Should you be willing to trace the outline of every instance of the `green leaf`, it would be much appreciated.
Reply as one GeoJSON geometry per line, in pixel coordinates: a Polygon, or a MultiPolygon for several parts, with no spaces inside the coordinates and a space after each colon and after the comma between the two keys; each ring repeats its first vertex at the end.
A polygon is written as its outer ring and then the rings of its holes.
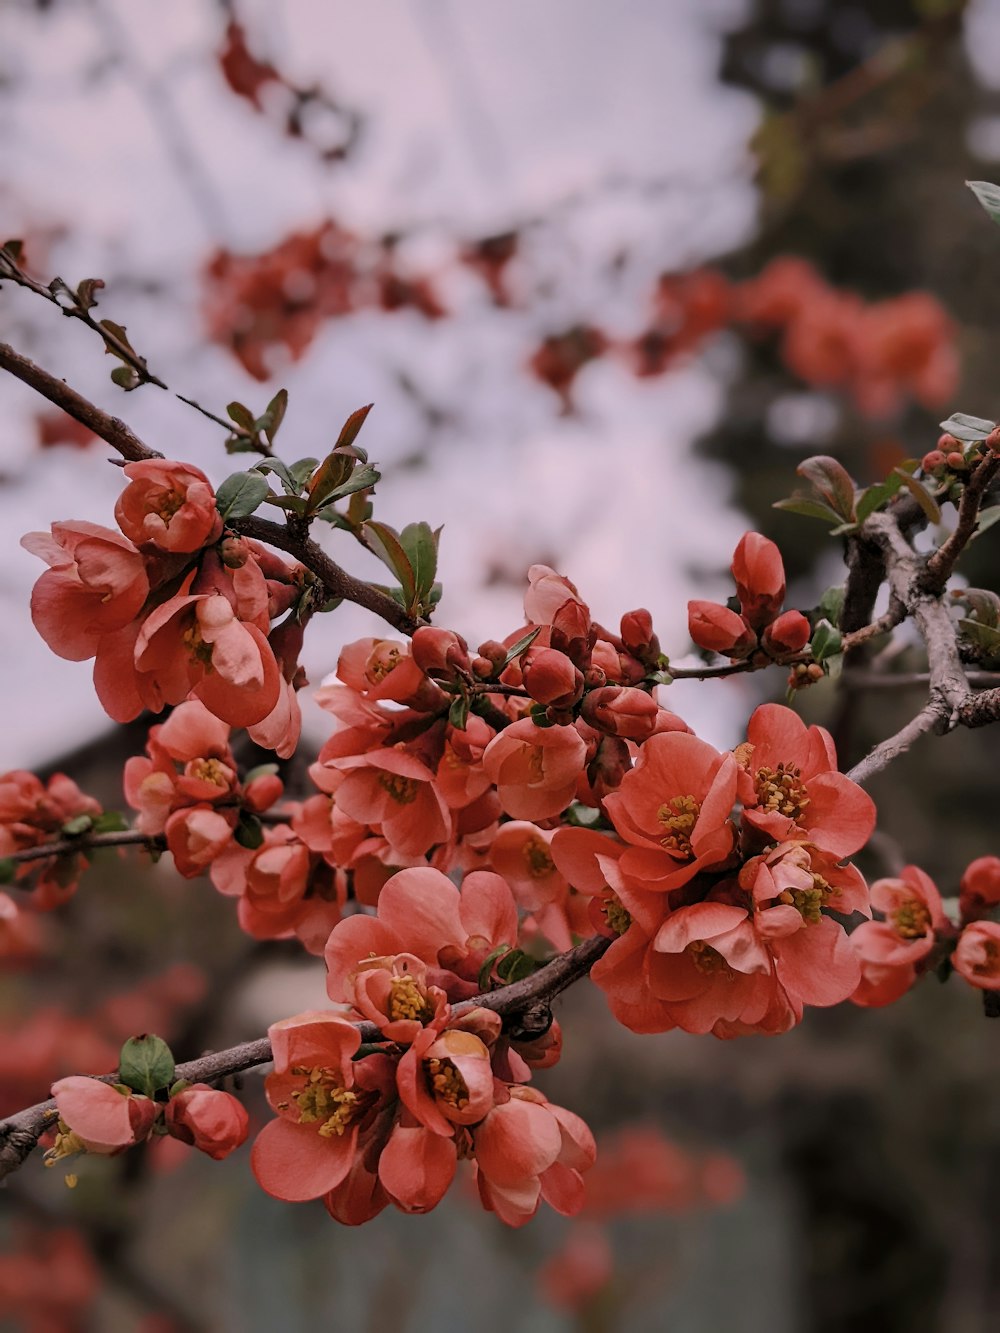
{"type": "Polygon", "coordinates": [[[541,631],[541,626],[536,626],[513,645],[508,651],[501,668],[501,672],[514,660],[524,652],[531,644],[541,631]]]}
{"type": "Polygon", "coordinates": [[[990,590],[975,588],[967,588],[962,590],[961,601],[966,602],[972,610],[977,623],[993,627],[1000,626],[1000,596],[990,590]]]}
{"type": "Polygon", "coordinates": [[[258,423],[259,429],[264,431],[267,435],[269,443],[273,443],[286,413],[288,401],[288,391],[282,387],[274,396],[269,403],[258,423]]]}
{"type": "Polygon", "coordinates": [[[991,220],[1000,225],[1000,186],[984,181],[965,181],[966,185],[972,192],[991,220]]]}
{"type": "Polygon", "coordinates": [[[308,512],[309,502],[307,498],[293,495],[278,496],[269,492],[263,503],[268,503],[295,514],[304,515],[308,512]]]}
{"type": "Polygon", "coordinates": [[[82,814],[68,820],[61,825],[61,832],[68,837],[80,836],[90,832],[93,828],[93,819],[90,815],[82,814]]]}
{"type": "Polygon", "coordinates": [[[1000,655],[1000,629],[990,625],[984,624],[977,620],[962,618],[958,622],[966,638],[992,656],[1000,655]]]}
{"type": "Polygon", "coordinates": [[[93,831],[96,833],[117,832],[126,830],[129,826],[127,821],[121,813],[116,811],[106,811],[93,819],[93,831]]]}
{"type": "Polygon", "coordinates": [[[152,1098],[161,1090],[169,1087],[174,1078],[175,1062],[170,1048],[162,1038],[152,1034],[146,1034],[127,1040],[121,1048],[119,1066],[119,1077],[122,1083],[133,1090],[152,1098]]]}
{"type": "Polygon", "coordinates": [[[961,441],[968,443],[984,441],[994,428],[996,423],[990,420],[962,413],[956,413],[944,421],[939,423],[942,430],[952,435],[961,441]]]}
{"type": "Polygon", "coordinates": [[[824,619],[819,621],[814,631],[810,646],[810,652],[815,661],[822,663],[827,659],[839,654],[842,648],[842,634],[828,620],[824,619]]]}
{"type": "Polygon", "coordinates": [[[454,699],[449,707],[448,721],[455,728],[463,731],[467,728],[470,704],[467,695],[461,694],[454,699]]]}
{"type": "Polygon", "coordinates": [[[249,850],[257,850],[263,845],[264,841],[263,825],[260,819],[255,815],[244,809],[234,831],[235,841],[241,846],[249,850]]]}
{"type": "Polygon", "coordinates": [[[489,985],[494,963],[500,958],[511,951],[511,946],[507,944],[500,944],[484,959],[478,975],[478,984],[480,992],[484,992],[489,985]]]}
{"type": "Polygon", "coordinates": [[[319,459],[310,457],[301,459],[289,465],[287,470],[295,485],[296,493],[300,493],[308,480],[318,465],[319,459]]]}
{"type": "Polygon", "coordinates": [[[374,465],[364,464],[357,467],[346,481],[335,489],[327,499],[327,503],[332,502],[363,490],[371,489],[380,480],[381,474],[374,465]]]}
{"type": "Polygon", "coordinates": [[[78,302],[81,308],[86,311],[97,305],[97,300],[94,293],[105,286],[104,281],[98,278],[89,278],[81,281],[78,285],[76,294],[78,302]]]}
{"type": "Polygon", "coordinates": [[[257,452],[257,447],[253,440],[243,435],[232,435],[225,440],[224,445],[227,454],[252,453],[257,452]]]}
{"type": "Polygon", "coordinates": [[[4,857],[0,859],[0,884],[8,884],[13,882],[15,878],[17,868],[17,864],[12,857],[4,857]]]}
{"type": "Polygon", "coordinates": [[[254,433],[255,420],[253,414],[248,407],[236,400],[227,405],[226,411],[231,420],[248,433],[254,433]]]}
{"type": "Polygon", "coordinates": [[[219,487],[216,494],[216,506],[223,519],[243,517],[252,514],[267,497],[270,493],[267,481],[258,471],[236,473],[227,478],[219,487]]]}
{"type": "Polygon", "coordinates": [[[821,455],[808,458],[798,465],[796,472],[811,483],[822,498],[844,522],[855,522],[855,483],[841,463],[833,457],[821,455]]]}
{"type": "Polygon", "coordinates": [[[837,512],[821,501],[800,494],[796,494],[792,496],[773,503],[772,507],[788,512],[819,519],[830,524],[839,525],[841,521],[841,517],[837,512]]]}
{"type": "Polygon", "coordinates": [[[341,429],[335,447],[349,446],[353,444],[374,404],[369,404],[356,410],[349,416],[341,429]]]}
{"type": "Polygon", "coordinates": [[[900,476],[903,485],[907,488],[917,501],[929,521],[936,524],[941,521],[940,509],[935,499],[923,484],[900,468],[895,468],[894,473],[900,476]]]}
{"type": "MultiPolygon", "coordinates": [[[[134,355],[134,350],[127,336],[125,327],[109,319],[104,319],[99,322],[99,327],[109,333],[125,348],[134,355]]],[[[120,355],[115,349],[105,344],[107,352],[113,355],[120,355]]]]}
{"type": "Polygon", "coordinates": [[[301,488],[294,480],[287,466],[278,458],[268,458],[255,465],[254,470],[263,474],[270,473],[276,476],[287,495],[292,496],[297,496],[301,488]]]}
{"type": "Polygon", "coordinates": [[[541,964],[518,949],[513,949],[502,957],[496,966],[497,973],[506,984],[520,980],[533,974],[541,964]]]}
{"type": "Polygon", "coordinates": [[[441,529],[433,531],[425,521],[407,524],[400,534],[400,542],[406,552],[414,573],[417,599],[422,603],[432,587],[436,576],[438,557],[438,542],[441,529]]]}
{"type": "Polygon", "coordinates": [[[834,627],[839,625],[845,598],[845,585],[835,585],[825,590],[820,600],[818,609],[822,617],[829,621],[834,627]]]}
{"type": "Polygon", "coordinates": [[[399,534],[389,525],[369,519],[364,525],[363,531],[374,554],[399,578],[403,594],[403,605],[409,607],[414,603],[416,590],[415,573],[405,550],[400,541],[399,534]]]}
{"type": "Polygon", "coordinates": [[[982,509],[979,514],[976,526],[976,530],[974,536],[978,536],[986,531],[1000,520],[1000,504],[982,509]]]}

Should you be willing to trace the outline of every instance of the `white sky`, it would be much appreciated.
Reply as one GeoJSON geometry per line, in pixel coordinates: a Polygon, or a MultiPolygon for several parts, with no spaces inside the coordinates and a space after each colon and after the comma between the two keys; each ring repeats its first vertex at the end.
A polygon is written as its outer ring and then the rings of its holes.
{"type": "MultiPolygon", "coordinates": [[[[690,441],[713,421],[721,397],[716,377],[699,364],[657,380],[639,381],[608,360],[579,377],[579,417],[557,418],[554,397],[520,370],[538,337],[576,318],[598,315],[619,334],[639,331],[640,294],[657,271],[710,258],[749,234],[755,203],[744,146],[757,120],[754,102],[716,83],[720,25],[741,6],[692,0],[505,0],[420,0],[359,4],[344,0],[247,0],[239,7],[253,42],[297,81],[320,81],[368,116],[362,148],[348,166],[323,169],[305,145],[289,141],[224,87],[212,57],[219,35],[217,7],[208,0],[175,0],[168,6],[98,0],[58,8],[48,19],[0,5],[0,73],[13,83],[0,97],[0,229],[8,235],[53,232],[50,268],[68,279],[104,275],[110,283],[98,313],[127,324],[137,347],[170,385],[217,408],[235,397],[261,407],[282,383],[292,399],[280,443],[288,457],[323,453],[347,413],[368,400],[377,404],[360,440],[384,469],[375,515],[398,525],[417,518],[444,525],[441,570],[446,595],[437,619],[471,638],[500,637],[520,623],[520,589],[482,586],[484,572],[497,564],[516,578],[533,560],[549,557],[578,584],[600,620],[613,625],[626,608],[649,605],[667,651],[684,652],[687,597],[726,595],[726,585],[692,588],[685,567],[723,567],[745,524],[726,506],[727,477],[691,456],[690,441]],[[532,242],[538,263],[558,279],[557,292],[530,313],[496,315],[472,282],[448,287],[456,317],[429,325],[418,316],[359,314],[327,325],[304,359],[265,387],[254,383],[228,354],[204,344],[198,320],[197,270],[214,243],[260,249],[331,214],[349,226],[376,231],[427,224],[421,252],[434,264],[451,234],[482,234],[547,211],[573,194],[587,199],[532,242]],[[400,369],[457,419],[436,438],[426,468],[393,466],[427,442],[419,416],[396,382],[400,369]],[[612,295],[601,269],[623,244],[633,257],[626,279],[612,295]],[[605,182],[622,177],[678,183],[652,198],[605,182]],[[177,170],[177,153],[197,163],[195,188],[177,170]],[[141,289],[150,277],[164,287],[154,298],[141,289]]],[[[40,563],[16,546],[21,533],[71,516],[110,524],[121,473],[102,462],[108,451],[36,450],[31,422],[39,401],[19,384],[0,381],[0,600],[10,635],[0,675],[8,705],[0,769],[38,763],[101,731],[106,722],[90,686],[90,667],[53,658],[30,626],[26,602],[40,563]]],[[[202,465],[217,482],[241,463],[225,458],[219,430],[152,386],[126,397],[113,387],[97,338],[26,292],[0,291],[0,334],[127,420],[156,448],[202,465]]],[[[675,688],[670,701],[710,740],[731,745],[748,706],[741,683],[709,691],[675,688]]],[[[311,627],[305,662],[314,684],[333,667],[340,642],[379,629],[371,617],[347,608],[311,627]]],[[[347,565],[380,581],[379,569],[338,533],[328,545],[347,565]]]]}

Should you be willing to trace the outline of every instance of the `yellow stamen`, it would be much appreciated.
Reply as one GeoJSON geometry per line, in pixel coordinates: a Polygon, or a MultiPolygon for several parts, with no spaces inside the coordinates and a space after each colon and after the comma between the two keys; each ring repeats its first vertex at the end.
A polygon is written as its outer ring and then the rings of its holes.
{"type": "Polygon", "coordinates": [[[461,1110],[468,1106],[470,1100],[468,1088],[459,1071],[449,1059],[429,1058],[424,1062],[434,1096],[453,1108],[461,1110]]]}
{"type": "Polygon", "coordinates": [[[917,899],[908,899],[899,905],[891,915],[892,921],[897,934],[904,939],[916,939],[926,934],[931,922],[930,914],[925,904],[917,899]]]}
{"type": "Polygon", "coordinates": [[[308,1080],[305,1086],[290,1094],[299,1111],[299,1123],[308,1124],[319,1123],[318,1133],[323,1137],[341,1136],[360,1111],[360,1099],[356,1092],[345,1089],[341,1084],[337,1071],[322,1067],[304,1068],[295,1067],[291,1073],[304,1077],[308,1080]]]}
{"type": "Polygon", "coordinates": [[[210,783],[224,789],[229,786],[229,771],[221,761],[215,758],[197,759],[191,762],[188,768],[188,776],[198,780],[210,783]]]}
{"type": "Polygon", "coordinates": [[[607,896],[602,900],[601,910],[610,929],[620,936],[626,932],[631,924],[631,915],[622,903],[617,894],[609,890],[607,896]]]}
{"type": "Polygon", "coordinates": [[[818,924],[822,918],[821,909],[829,903],[830,898],[838,895],[840,890],[827,882],[822,876],[814,875],[812,887],[805,889],[794,889],[786,890],[778,895],[778,902],[796,907],[806,924],[818,924]]]}
{"type": "Polygon", "coordinates": [[[555,868],[554,862],[544,841],[538,838],[529,838],[522,847],[522,855],[527,867],[529,875],[536,879],[544,877],[552,873],[555,868]]]}
{"type": "Polygon", "coordinates": [[[692,795],[676,796],[660,807],[657,813],[658,822],[669,831],[661,840],[661,845],[670,852],[689,859],[693,854],[690,836],[695,826],[701,807],[692,795]]]}
{"type": "Polygon", "coordinates": [[[421,993],[415,981],[410,975],[391,977],[390,984],[390,996],[387,1008],[387,1015],[392,1022],[411,1018],[425,1023],[431,1016],[432,1012],[426,999],[421,993]]]}
{"type": "Polygon", "coordinates": [[[380,786],[389,793],[393,800],[402,805],[407,805],[413,802],[418,795],[420,783],[416,780],[396,774],[381,772],[378,779],[380,786]]]}
{"type": "Polygon", "coordinates": [[[755,787],[759,806],[769,813],[776,812],[794,820],[799,820],[809,803],[806,786],[801,779],[801,769],[780,762],[775,770],[764,766],[756,772],[755,787]]]}
{"type": "Polygon", "coordinates": [[[731,977],[732,972],[725,958],[720,953],[703,940],[696,940],[688,944],[684,951],[692,960],[699,971],[707,975],[713,975],[724,973],[731,977]]]}

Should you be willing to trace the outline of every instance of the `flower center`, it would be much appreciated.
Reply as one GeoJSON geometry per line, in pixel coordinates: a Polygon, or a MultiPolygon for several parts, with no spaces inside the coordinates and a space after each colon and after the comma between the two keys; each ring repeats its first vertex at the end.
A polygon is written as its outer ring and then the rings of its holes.
{"type": "Polygon", "coordinates": [[[358,1094],[343,1087],[336,1071],[323,1067],[301,1068],[292,1068],[292,1074],[303,1076],[307,1079],[305,1086],[291,1094],[299,1110],[299,1123],[310,1124],[319,1122],[319,1134],[323,1137],[342,1136],[360,1109],[358,1094]]]}
{"type": "Polygon", "coordinates": [[[552,873],[555,868],[554,862],[543,839],[531,838],[523,846],[522,853],[529,875],[535,879],[542,878],[552,873]]]}
{"type": "Polygon", "coordinates": [[[183,632],[181,636],[182,643],[190,658],[206,666],[210,666],[212,658],[212,646],[202,638],[199,626],[195,623],[183,632]]]}
{"type": "Polygon", "coordinates": [[[433,1094],[437,1099],[458,1110],[464,1110],[470,1100],[468,1087],[455,1065],[449,1059],[433,1057],[424,1061],[433,1094]]]}
{"type": "Polygon", "coordinates": [[[187,776],[223,788],[227,788],[229,784],[230,770],[218,759],[214,758],[202,759],[193,760],[187,767],[187,776]]]}
{"type": "Polygon", "coordinates": [[[674,797],[660,807],[657,813],[658,821],[667,832],[661,839],[661,844],[668,852],[686,858],[692,857],[691,834],[696,823],[701,807],[692,794],[674,797]]]}
{"type": "Polygon", "coordinates": [[[153,505],[153,512],[157,513],[167,524],[184,504],[184,496],[179,492],[173,489],[160,491],[155,497],[153,505]]]}
{"type": "Polygon", "coordinates": [[[413,802],[417,797],[420,785],[416,779],[407,778],[401,775],[383,772],[379,777],[378,781],[382,788],[388,792],[392,799],[401,805],[407,805],[413,802]]]}
{"type": "Polygon", "coordinates": [[[777,901],[786,905],[793,905],[798,911],[806,924],[817,924],[822,920],[821,910],[828,902],[831,897],[838,894],[839,890],[827,882],[822,876],[812,875],[813,883],[811,887],[803,889],[794,888],[787,889],[778,895],[777,901]]]}
{"type": "Polygon", "coordinates": [[[756,772],[755,787],[759,806],[769,813],[774,812],[795,820],[800,819],[809,802],[806,786],[801,779],[801,770],[795,766],[779,763],[776,769],[762,767],[756,772]]]}
{"type": "Polygon", "coordinates": [[[972,971],[979,976],[992,977],[996,975],[1000,964],[1000,949],[994,941],[985,939],[980,942],[980,958],[972,965],[972,971]]]}
{"type": "Polygon", "coordinates": [[[390,982],[390,995],[387,1007],[387,1015],[391,1021],[410,1019],[424,1021],[431,1016],[431,1010],[425,998],[421,993],[413,977],[404,975],[393,977],[390,982]]]}
{"type": "Polygon", "coordinates": [[[365,673],[370,682],[379,683],[396,667],[400,660],[400,654],[397,648],[390,648],[368,662],[365,673]]]}
{"type": "Polygon", "coordinates": [[[925,935],[930,925],[930,914],[925,904],[917,899],[908,899],[901,903],[892,914],[892,920],[896,933],[904,939],[914,939],[925,935]]]}
{"type": "Polygon", "coordinates": [[[731,970],[724,956],[703,940],[696,940],[691,942],[686,946],[684,951],[691,959],[699,971],[707,975],[731,974],[731,970]]]}
{"type": "Polygon", "coordinates": [[[610,929],[619,936],[625,933],[631,925],[631,916],[615,892],[610,889],[601,902],[601,911],[610,929]]]}

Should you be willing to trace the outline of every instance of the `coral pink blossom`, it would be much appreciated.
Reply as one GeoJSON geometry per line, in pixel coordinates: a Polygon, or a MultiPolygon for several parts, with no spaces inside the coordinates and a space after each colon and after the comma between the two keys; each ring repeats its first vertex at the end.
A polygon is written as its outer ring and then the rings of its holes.
{"type": "Polygon", "coordinates": [[[277,704],[280,680],[277,664],[264,634],[254,625],[238,621],[227,597],[215,594],[174,597],[152,612],[143,625],[136,642],[135,661],[140,674],[140,690],[157,710],[165,703],[178,703],[193,692],[214,715],[233,726],[244,727],[263,720],[277,704]]]}
{"type": "Polygon", "coordinates": [[[883,879],[873,883],[870,890],[872,906],[885,915],[883,920],[864,922],[851,933],[850,942],[860,961],[863,976],[851,999],[856,1004],[873,1008],[892,1003],[908,990],[918,976],[918,966],[930,954],[935,942],[935,932],[949,926],[943,910],[939,892],[928,876],[916,866],[906,866],[896,879],[883,879]]]}
{"type": "Polygon", "coordinates": [[[586,743],[574,726],[538,727],[529,717],[509,725],[491,741],[483,755],[483,765],[487,775],[496,786],[503,809],[516,819],[544,819],[561,813],[572,800],[586,760],[586,743]]]}
{"type": "Polygon", "coordinates": [[[457,977],[468,983],[461,998],[475,993],[479,971],[485,958],[502,943],[512,947],[517,943],[517,908],[509,887],[499,875],[479,870],[465,876],[460,892],[444,873],[429,867],[403,869],[385,882],[378,899],[377,918],[357,915],[341,920],[331,933],[325,952],[328,996],[337,1003],[350,999],[350,979],[365,959],[410,952],[432,969],[428,979],[451,994],[457,977]],[[441,969],[441,976],[433,976],[433,969],[441,969]]]}
{"type": "Polygon", "coordinates": [[[591,1131],[577,1115],[549,1103],[534,1089],[518,1086],[508,1088],[509,1100],[498,1103],[472,1132],[482,1204],[511,1226],[521,1226],[533,1216],[542,1198],[561,1214],[572,1215],[582,1207],[585,1195],[582,1174],[595,1162],[596,1150],[591,1131]]]}
{"type": "Polygon", "coordinates": [[[457,1149],[453,1140],[434,1133],[422,1125],[410,1126],[396,1123],[378,1160],[378,1181],[400,1210],[410,1213],[424,1213],[434,1208],[444,1195],[454,1178],[457,1162],[457,1149]]]}
{"type": "Polygon", "coordinates": [[[21,539],[21,546],[45,560],[51,567],[36,581],[31,598],[31,613],[34,626],[55,655],[78,662],[96,655],[101,637],[124,627],[138,615],[150,590],[143,557],[125,536],[87,521],[53,523],[51,533],[32,532],[21,539]]]}
{"type": "Polygon", "coordinates": [[[985,856],[973,860],[966,869],[960,882],[959,905],[963,923],[981,918],[1000,902],[1000,858],[993,856],[985,856]]]}
{"type": "Polygon", "coordinates": [[[741,616],[724,605],[705,600],[688,601],[688,633],[696,645],[709,651],[725,654],[737,659],[746,657],[757,647],[757,635],[741,616]]]}
{"type": "MultiPolygon", "coordinates": [[[[53,1083],[52,1090],[60,1117],[85,1150],[92,1153],[107,1154],[115,1153],[145,1138],[151,1128],[157,1112],[156,1104],[147,1098],[121,1091],[116,1087],[93,1078],[70,1076],[53,1083]]],[[[65,1151],[74,1151],[74,1144],[65,1144],[65,1151]]]]}
{"type": "Polygon", "coordinates": [[[592,1225],[576,1225],[560,1250],[547,1259],[537,1275],[539,1289],[544,1299],[556,1308],[574,1312],[583,1312],[608,1284],[613,1274],[613,1259],[609,1241],[603,1228],[592,1225]]]}
{"type": "Polygon", "coordinates": [[[620,861],[623,872],[651,888],[668,891],[682,886],[700,872],[724,864],[733,852],[734,832],[730,817],[736,797],[737,765],[732,755],[718,753],[710,744],[684,732],[657,733],[642,745],[635,768],[625,775],[618,791],[606,797],[605,807],[620,836],[631,845],[620,861]]]}
{"type": "Polygon", "coordinates": [[[482,1040],[472,1032],[456,1029],[449,1029],[439,1033],[432,1027],[423,1030],[415,1039],[400,1061],[396,1072],[400,1099],[416,1120],[437,1135],[454,1136],[456,1125],[471,1125],[483,1120],[494,1104],[494,1079],[489,1050],[482,1040]]]}
{"type": "Polygon", "coordinates": [[[434,844],[446,841],[451,834],[451,815],[447,805],[435,788],[433,772],[416,757],[397,748],[386,748],[331,761],[331,767],[345,776],[336,790],[336,804],[352,820],[375,827],[393,847],[405,855],[424,855],[434,844]]]}
{"type": "Polygon", "coordinates": [[[165,459],[150,459],[127,464],[123,470],[130,481],[116,503],[115,516],[124,534],[138,546],[147,543],[162,551],[187,553],[197,551],[218,539],[222,532],[222,520],[216,508],[214,493],[206,475],[191,465],[165,459]]]}
{"type": "Polygon", "coordinates": [[[222,1160],[247,1139],[249,1120],[246,1110],[234,1096],[205,1084],[193,1084],[174,1094],[167,1104],[164,1114],[168,1132],[181,1141],[192,1145],[216,1160],[222,1160]]]}
{"type": "Polygon", "coordinates": [[[951,959],[954,968],[970,985],[983,990],[1000,991],[1000,924],[990,921],[979,921],[968,925],[963,929],[951,959]]]}
{"type": "Polygon", "coordinates": [[[540,829],[537,825],[523,821],[511,821],[502,825],[493,840],[490,849],[490,861],[495,870],[507,881],[519,905],[532,912],[566,896],[567,881],[557,868],[550,851],[553,832],[540,829]]]}
{"type": "Polygon", "coordinates": [[[427,984],[427,966],[414,955],[404,953],[389,957],[359,960],[357,971],[348,975],[347,982],[350,1003],[363,1018],[377,1024],[387,1039],[407,1045],[415,1041],[426,1025],[435,1024],[438,1030],[443,1022],[446,1001],[443,991],[427,984]]]}
{"type": "Polygon", "coordinates": [[[272,1025],[269,1029],[275,1071],[266,1078],[266,1097],[279,1118],[268,1123],[255,1139],[250,1162],[259,1184],[266,1192],[286,1201],[302,1201],[319,1197],[336,1187],[350,1171],[362,1118],[369,1109],[365,1093],[355,1088],[355,1065],[352,1059],[360,1044],[359,1031],[340,1016],[329,1012],[308,1012],[272,1025]]]}
{"type": "Polygon", "coordinates": [[[232,824],[221,814],[205,804],[174,811],[167,819],[164,826],[168,849],[172,854],[176,868],[181,875],[188,878],[195,877],[211,864],[230,843],[232,836],[232,824]]]}
{"type": "Polygon", "coordinates": [[[770,842],[803,838],[840,858],[854,854],[867,842],[876,822],[875,804],[865,791],[838,770],[836,754],[830,733],[818,726],[807,727],[793,710],[775,703],[758,706],[749,722],[747,742],[735,752],[741,764],[738,793],[744,806],[743,821],[760,830],[770,842]]]}

